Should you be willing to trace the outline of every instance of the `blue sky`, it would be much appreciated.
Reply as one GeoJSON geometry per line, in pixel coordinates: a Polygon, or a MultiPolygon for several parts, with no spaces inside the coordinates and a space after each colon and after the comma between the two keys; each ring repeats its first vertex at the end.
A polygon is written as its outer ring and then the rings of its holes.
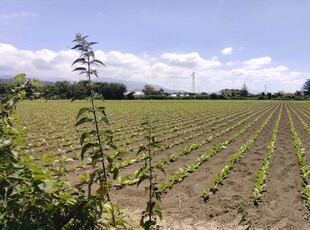
{"type": "Polygon", "coordinates": [[[0,76],[10,76],[24,71],[28,76],[48,80],[78,80],[83,78],[71,72],[71,63],[78,54],[70,50],[74,36],[78,32],[89,36],[89,40],[100,42],[94,48],[98,57],[105,62],[106,67],[99,69],[100,78],[107,77],[156,84],[172,89],[191,90],[191,73],[196,72],[196,84],[200,91],[213,92],[225,88],[240,88],[245,81],[251,93],[263,91],[266,84],[268,91],[275,92],[282,90],[289,92],[299,90],[310,74],[309,62],[310,58],[309,46],[310,36],[310,1],[306,0],[201,0],[109,0],[72,1],[50,0],[0,0],[0,59],[0,76]]]}

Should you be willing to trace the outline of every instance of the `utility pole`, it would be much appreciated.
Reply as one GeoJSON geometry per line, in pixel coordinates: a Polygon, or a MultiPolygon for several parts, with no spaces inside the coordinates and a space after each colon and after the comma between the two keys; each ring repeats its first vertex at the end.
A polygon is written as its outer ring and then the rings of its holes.
{"type": "Polygon", "coordinates": [[[191,91],[192,93],[196,93],[196,89],[195,76],[195,72],[192,72],[191,77],[192,75],[192,80],[191,91]]]}

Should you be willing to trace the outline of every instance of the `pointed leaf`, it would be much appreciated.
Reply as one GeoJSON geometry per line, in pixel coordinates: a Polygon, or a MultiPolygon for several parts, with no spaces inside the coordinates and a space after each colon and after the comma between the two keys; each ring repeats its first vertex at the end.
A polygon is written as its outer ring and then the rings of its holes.
{"type": "Polygon", "coordinates": [[[146,147],[144,146],[140,146],[142,147],[139,147],[137,154],[138,155],[142,152],[146,150],[146,147]]]}
{"type": "Polygon", "coordinates": [[[85,132],[81,134],[80,139],[80,143],[82,146],[86,138],[90,136],[90,133],[89,132],[85,132]]]}
{"type": "Polygon", "coordinates": [[[80,119],[75,125],[76,126],[78,126],[84,123],[91,122],[93,121],[93,119],[86,117],[84,117],[80,119]]]}
{"type": "Polygon", "coordinates": [[[84,67],[78,67],[73,70],[74,71],[86,71],[86,68],[84,67]]]}
{"type": "Polygon", "coordinates": [[[81,58],[79,58],[75,60],[72,64],[72,66],[79,62],[83,63],[84,65],[85,61],[85,58],[83,57],[81,58]]]}
{"type": "Polygon", "coordinates": [[[97,59],[94,59],[93,62],[96,63],[100,64],[104,66],[106,65],[101,61],[97,59]]]}
{"type": "Polygon", "coordinates": [[[36,79],[35,78],[32,82],[31,80],[31,85],[34,86],[41,86],[42,85],[40,81],[36,79]]]}
{"type": "Polygon", "coordinates": [[[107,109],[103,106],[99,106],[101,107],[98,107],[98,110],[105,116],[106,116],[105,109],[107,109]]]}
{"type": "MultiPolygon", "coordinates": [[[[78,44],[76,45],[70,49],[79,49],[83,47],[82,45],[78,44]]],[[[77,40],[76,39],[72,42],[76,42],[77,40]]]]}
{"type": "Polygon", "coordinates": [[[25,79],[26,74],[24,73],[22,73],[17,75],[13,78],[13,82],[16,83],[21,81],[25,79]]]}
{"type": "Polygon", "coordinates": [[[102,116],[104,117],[101,117],[99,121],[101,122],[105,122],[103,123],[109,124],[109,122],[107,118],[108,117],[102,116]]]}
{"type": "Polygon", "coordinates": [[[166,175],[165,171],[161,164],[158,164],[154,167],[164,173],[166,175]]]}
{"type": "Polygon", "coordinates": [[[81,154],[82,161],[84,158],[84,154],[90,149],[94,147],[97,147],[98,145],[98,143],[88,143],[86,144],[82,147],[81,154]]]}
{"type": "Polygon", "coordinates": [[[77,120],[81,115],[87,111],[89,111],[89,108],[85,107],[83,108],[81,108],[78,113],[76,119],[77,120]]]}
{"type": "Polygon", "coordinates": [[[119,168],[114,168],[113,173],[113,180],[116,180],[119,174],[119,168]]]}

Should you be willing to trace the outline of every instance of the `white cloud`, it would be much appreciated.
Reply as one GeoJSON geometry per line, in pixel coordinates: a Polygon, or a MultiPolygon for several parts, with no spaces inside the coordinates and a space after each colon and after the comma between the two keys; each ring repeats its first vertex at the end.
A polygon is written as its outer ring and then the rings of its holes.
{"type": "MultiPolygon", "coordinates": [[[[171,53],[165,53],[159,56],[153,56],[145,54],[139,56],[128,53],[123,53],[119,51],[112,51],[106,52],[99,50],[95,52],[96,57],[105,63],[106,67],[98,67],[99,77],[103,79],[106,77],[130,81],[134,81],[160,85],[167,88],[191,91],[191,73],[196,71],[196,85],[199,85],[200,91],[211,92],[215,92],[225,88],[240,88],[245,80],[250,92],[258,92],[263,91],[265,83],[270,91],[275,92],[282,90],[289,92],[293,92],[300,89],[305,80],[309,78],[309,73],[305,73],[291,70],[285,66],[272,66],[270,57],[253,58],[245,61],[233,61],[224,65],[220,61],[216,56],[209,59],[205,59],[196,52],[183,54],[171,53]]],[[[12,45],[0,43],[0,77],[11,77],[24,71],[28,76],[50,81],[65,80],[77,81],[86,77],[72,71],[72,63],[79,55],[76,51],[70,50],[65,50],[56,52],[46,49],[37,51],[23,50],[18,50],[12,45]]]]}
{"type": "Polygon", "coordinates": [[[233,48],[231,47],[226,47],[228,48],[224,48],[222,51],[222,54],[226,56],[231,55],[233,51],[233,48]]]}
{"type": "Polygon", "coordinates": [[[265,57],[258,58],[254,58],[243,62],[246,68],[251,69],[255,69],[259,68],[263,65],[271,64],[271,60],[272,60],[269,56],[265,56],[265,57]]]}
{"type": "Polygon", "coordinates": [[[16,13],[6,14],[1,14],[0,16],[0,20],[4,20],[5,21],[10,20],[16,18],[34,17],[38,16],[37,15],[37,14],[30,12],[14,12],[16,13]]]}
{"type": "Polygon", "coordinates": [[[196,68],[194,67],[201,68],[211,68],[216,66],[220,66],[223,65],[219,62],[217,57],[212,57],[212,59],[210,60],[203,59],[197,52],[193,52],[193,53],[182,54],[170,53],[166,53],[161,56],[161,58],[169,61],[169,65],[182,67],[191,68],[196,68]]]}

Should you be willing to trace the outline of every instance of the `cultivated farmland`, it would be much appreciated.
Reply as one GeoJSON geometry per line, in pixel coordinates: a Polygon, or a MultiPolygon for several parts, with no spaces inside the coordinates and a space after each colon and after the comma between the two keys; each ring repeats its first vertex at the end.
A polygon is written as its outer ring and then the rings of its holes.
{"type": "MultiPolygon", "coordinates": [[[[145,205],[144,185],[136,186],[137,180],[136,171],[144,165],[143,155],[137,155],[138,146],[146,143],[142,122],[147,115],[156,120],[153,125],[159,147],[154,149],[153,162],[165,169],[166,174],[157,173],[159,186],[164,193],[161,204],[165,221],[165,226],[171,229],[188,229],[192,228],[207,229],[218,227],[224,229],[252,227],[264,229],[310,229],[310,187],[309,183],[310,135],[310,104],[306,102],[256,101],[174,101],[97,101],[97,106],[102,105],[106,107],[117,150],[104,146],[106,153],[118,152],[123,158],[116,163],[121,167],[119,178],[113,182],[112,199],[138,216],[145,205]]],[[[80,108],[89,105],[87,101],[25,101],[16,106],[21,119],[21,127],[25,130],[26,151],[45,167],[54,167],[65,166],[70,172],[69,180],[73,185],[83,173],[93,170],[86,155],[83,162],[80,158],[81,147],[79,143],[82,127],[75,128],[75,118],[80,108]]]]}

